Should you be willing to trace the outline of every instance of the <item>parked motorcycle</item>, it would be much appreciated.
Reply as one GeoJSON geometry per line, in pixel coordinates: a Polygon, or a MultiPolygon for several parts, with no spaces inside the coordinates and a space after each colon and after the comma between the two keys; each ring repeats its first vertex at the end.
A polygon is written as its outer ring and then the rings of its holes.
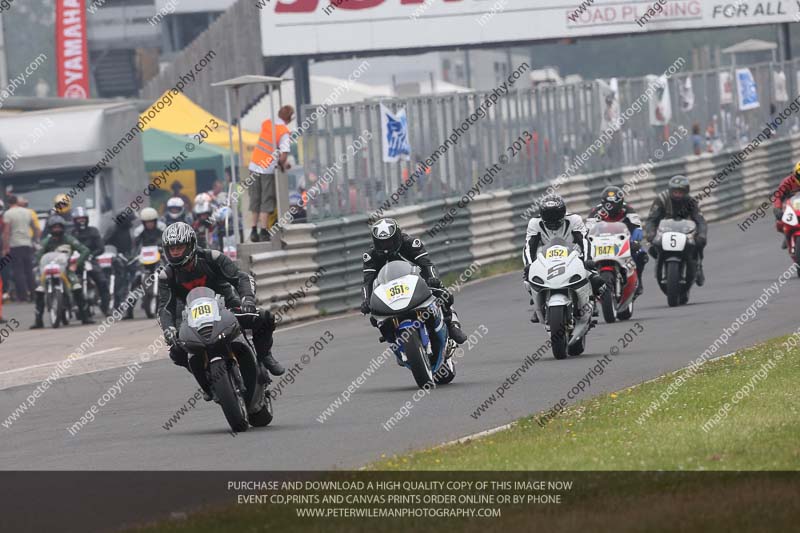
{"type": "Polygon", "coordinates": [[[591,318],[595,308],[595,301],[586,269],[576,247],[561,239],[554,239],[547,247],[539,251],[536,259],[530,266],[527,279],[532,291],[535,311],[539,320],[550,334],[553,355],[557,359],[563,359],[570,355],[580,355],[586,349],[586,334],[597,323],[591,318]]]}
{"type": "Polygon", "coordinates": [[[268,389],[270,379],[267,370],[257,362],[253,347],[242,332],[235,314],[221,304],[221,297],[208,287],[195,287],[187,296],[178,342],[189,354],[190,358],[202,358],[202,365],[190,364],[190,368],[203,368],[215,401],[220,404],[227,421],[234,432],[245,432],[250,425],[256,427],[267,426],[273,419],[272,404],[268,389]]]}
{"type": "Polygon", "coordinates": [[[659,225],[653,243],[657,252],[656,278],[662,291],[667,296],[668,306],[673,307],[688,303],[690,289],[695,279],[696,270],[695,263],[689,260],[696,254],[695,236],[697,231],[695,221],[682,219],[663,219],[659,225]]]}
{"type": "Polygon", "coordinates": [[[456,371],[452,356],[457,345],[449,337],[444,322],[441,306],[421,276],[419,267],[403,261],[392,261],[383,266],[373,284],[373,290],[370,300],[371,318],[380,329],[384,336],[391,335],[386,340],[393,341],[392,345],[398,364],[410,369],[418,387],[422,388],[432,383],[445,384],[453,381],[456,371]]]}
{"type": "MultiPolygon", "coordinates": [[[[777,230],[783,233],[788,245],[788,251],[790,256],[796,265],[800,266],[800,192],[785,200],[784,205],[784,212],[782,218],[776,222],[777,230]]],[[[797,268],[798,276],[800,276],[800,268],[797,268]]]]}
{"type": "Polygon", "coordinates": [[[68,268],[70,255],[68,246],[66,250],[57,250],[43,255],[40,260],[41,285],[44,290],[44,308],[50,327],[59,328],[62,324],[67,326],[72,315],[72,305],[71,286],[66,274],[68,268]]]}
{"type": "Polygon", "coordinates": [[[606,284],[607,288],[600,299],[603,316],[606,323],[630,319],[633,313],[635,294],[639,281],[635,263],[632,256],[630,244],[630,233],[625,223],[600,221],[593,225],[589,232],[588,238],[592,251],[591,257],[595,264],[600,276],[606,284]]]}

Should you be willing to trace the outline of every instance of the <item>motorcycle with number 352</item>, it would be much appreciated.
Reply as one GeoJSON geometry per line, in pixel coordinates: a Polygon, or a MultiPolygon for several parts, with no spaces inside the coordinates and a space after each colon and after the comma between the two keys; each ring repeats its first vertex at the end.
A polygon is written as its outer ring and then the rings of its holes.
{"type": "Polygon", "coordinates": [[[550,335],[553,355],[557,359],[563,359],[570,355],[580,355],[586,349],[586,334],[596,323],[592,318],[595,306],[595,301],[587,272],[576,246],[568,244],[564,239],[557,238],[552,240],[544,249],[540,250],[535,261],[529,267],[527,281],[532,290],[534,307],[539,319],[550,335]]]}

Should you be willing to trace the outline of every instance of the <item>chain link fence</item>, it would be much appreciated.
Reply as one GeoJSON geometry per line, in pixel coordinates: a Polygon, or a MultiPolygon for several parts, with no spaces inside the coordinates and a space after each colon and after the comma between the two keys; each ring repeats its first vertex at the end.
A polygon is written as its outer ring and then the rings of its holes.
{"type": "MultiPolygon", "coordinates": [[[[798,95],[798,60],[731,67],[716,70],[687,72],[679,70],[667,79],[671,116],[664,122],[666,96],[662,98],[660,90],[587,159],[586,150],[599,139],[607,125],[645,94],[652,77],[617,79],[617,88],[603,80],[511,90],[504,95],[448,147],[435,163],[426,168],[392,208],[463,195],[494,164],[502,170],[484,190],[516,189],[555,179],[584,156],[576,173],[590,173],[646,163],[676,131],[689,132],[664,152],[663,160],[715,153],[728,148],[744,146],[798,95]],[[735,70],[749,67],[757,89],[759,108],[740,110],[735,70]],[[522,141],[520,150],[513,149],[515,141],[522,141]]],[[[373,212],[386,202],[404,181],[449,138],[455,128],[478,109],[491,93],[471,92],[335,105],[325,108],[313,105],[303,107],[303,117],[320,116],[303,135],[302,148],[305,190],[316,184],[321,192],[308,201],[307,212],[309,221],[373,212]],[[392,163],[382,162],[380,103],[395,112],[405,107],[411,151],[411,160],[392,163]],[[366,130],[372,133],[372,141],[355,150],[352,143],[366,130]]],[[[800,113],[792,113],[775,132],[778,137],[800,130],[800,113]]]]}

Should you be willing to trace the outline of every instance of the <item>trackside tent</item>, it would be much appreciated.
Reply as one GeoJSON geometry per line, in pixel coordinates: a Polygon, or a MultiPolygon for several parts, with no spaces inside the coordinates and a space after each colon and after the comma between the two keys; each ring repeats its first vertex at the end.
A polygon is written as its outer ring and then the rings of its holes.
{"type": "Polygon", "coordinates": [[[194,140],[190,140],[186,137],[148,128],[143,134],[143,148],[146,171],[160,173],[174,171],[176,166],[181,170],[210,170],[215,172],[219,180],[224,178],[225,159],[227,155],[227,151],[215,145],[205,143],[198,145],[194,140]]]}
{"type": "MultiPolygon", "coordinates": [[[[228,123],[208,112],[183,94],[172,95],[168,92],[140,115],[145,130],[155,129],[164,132],[185,136],[197,145],[197,136],[204,132],[204,144],[208,143],[229,150],[229,140],[228,123]]],[[[244,147],[244,160],[247,161],[258,140],[258,133],[242,130],[242,139],[244,147]]],[[[239,149],[238,138],[234,133],[234,149],[238,153],[239,149]]]]}

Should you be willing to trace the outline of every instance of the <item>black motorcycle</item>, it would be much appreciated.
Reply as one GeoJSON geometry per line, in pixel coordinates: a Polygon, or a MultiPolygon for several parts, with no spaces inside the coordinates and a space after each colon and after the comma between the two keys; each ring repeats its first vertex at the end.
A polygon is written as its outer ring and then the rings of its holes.
{"type": "Polygon", "coordinates": [[[688,303],[690,290],[696,276],[696,262],[689,259],[695,257],[697,252],[695,237],[696,233],[696,225],[694,221],[681,219],[665,219],[660,222],[652,244],[655,248],[657,257],[656,276],[661,289],[667,297],[669,306],[673,307],[688,303]]]}
{"type": "Polygon", "coordinates": [[[203,367],[215,401],[219,403],[233,432],[245,432],[250,425],[256,427],[268,426],[273,418],[273,410],[268,388],[270,380],[267,370],[258,363],[253,347],[243,333],[235,314],[220,304],[220,296],[207,287],[196,287],[188,294],[181,324],[178,343],[190,354],[190,358],[202,358],[203,365],[190,365],[191,368],[203,367]]]}

